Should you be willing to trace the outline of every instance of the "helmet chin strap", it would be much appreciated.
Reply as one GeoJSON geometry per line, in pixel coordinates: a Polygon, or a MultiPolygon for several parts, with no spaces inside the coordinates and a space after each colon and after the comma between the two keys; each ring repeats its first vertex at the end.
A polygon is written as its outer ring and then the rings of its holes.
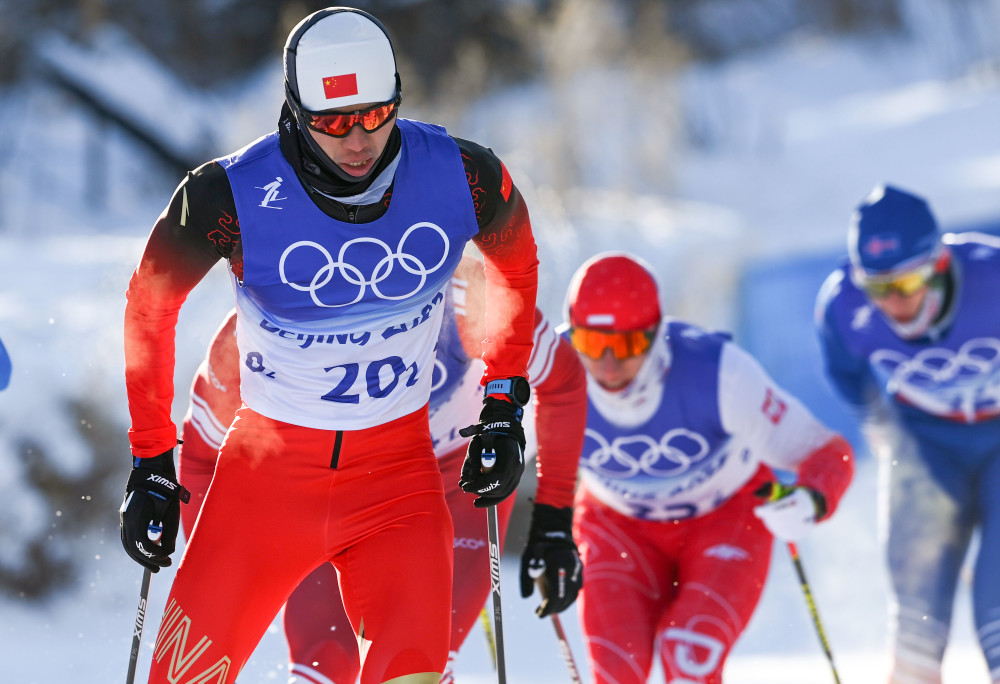
{"type": "Polygon", "coordinates": [[[884,315],[890,327],[901,339],[916,339],[926,336],[940,316],[945,297],[945,287],[942,279],[938,282],[931,284],[918,313],[912,320],[904,323],[898,321],[887,314],[884,315]]]}

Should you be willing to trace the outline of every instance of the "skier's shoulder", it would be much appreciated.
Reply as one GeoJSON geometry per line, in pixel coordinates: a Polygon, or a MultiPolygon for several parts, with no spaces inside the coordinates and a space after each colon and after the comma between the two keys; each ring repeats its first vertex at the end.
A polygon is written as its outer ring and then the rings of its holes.
{"type": "Polygon", "coordinates": [[[474,188],[480,188],[489,193],[500,193],[504,174],[502,162],[491,149],[480,144],[466,139],[452,136],[459,149],[470,186],[474,188]]]}
{"type": "MultiPolygon", "coordinates": [[[[280,154],[279,132],[276,130],[256,138],[237,150],[212,160],[224,169],[243,164],[247,164],[272,154],[280,154]]],[[[290,124],[284,122],[286,126],[290,124]]]]}
{"type": "Polygon", "coordinates": [[[720,350],[727,343],[732,343],[733,335],[727,331],[710,329],[694,323],[672,318],[666,318],[663,325],[663,334],[674,353],[680,350],[695,352],[714,352],[720,350]]]}
{"type": "Polygon", "coordinates": [[[955,257],[961,261],[986,261],[995,262],[1000,261],[1000,236],[974,231],[945,233],[942,237],[942,243],[948,246],[955,257]]]}
{"type": "Polygon", "coordinates": [[[869,305],[864,293],[855,285],[851,277],[851,265],[845,257],[830,274],[825,278],[818,291],[815,303],[815,323],[821,327],[835,322],[859,307],[869,305]]]}
{"type": "Polygon", "coordinates": [[[175,190],[163,218],[171,233],[182,237],[188,243],[197,244],[199,248],[228,258],[232,255],[239,240],[239,225],[233,192],[226,171],[217,161],[212,160],[187,173],[175,190]]]}
{"type": "Polygon", "coordinates": [[[188,173],[182,181],[179,188],[184,188],[188,197],[188,202],[197,201],[201,204],[209,204],[225,196],[232,197],[232,191],[229,179],[225,169],[219,160],[211,160],[201,165],[188,173]]]}
{"type": "Polygon", "coordinates": [[[473,141],[452,136],[459,149],[476,211],[478,224],[482,227],[490,223],[497,215],[499,208],[509,201],[513,187],[510,177],[501,161],[491,149],[473,141]]]}

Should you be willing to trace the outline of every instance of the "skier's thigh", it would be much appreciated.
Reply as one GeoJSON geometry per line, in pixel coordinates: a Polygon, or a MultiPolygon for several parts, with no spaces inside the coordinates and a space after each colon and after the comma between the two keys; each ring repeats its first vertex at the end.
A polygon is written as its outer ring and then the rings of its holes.
{"type": "Polygon", "coordinates": [[[289,650],[290,674],[307,681],[318,674],[333,682],[355,682],[360,670],[360,662],[357,640],[343,607],[336,570],[330,563],[323,563],[299,584],[286,602],[283,617],[283,625],[289,650]]]}
{"type": "Polygon", "coordinates": [[[995,456],[984,472],[979,485],[980,530],[981,534],[978,555],[976,561],[973,588],[973,606],[978,636],[985,652],[990,671],[995,672],[1000,671],[1000,654],[994,646],[1000,633],[996,618],[1000,613],[1000,583],[996,579],[1000,574],[1000,482],[1000,456],[995,456]]]}
{"type": "Polygon", "coordinates": [[[616,512],[586,495],[577,500],[574,536],[578,543],[584,568],[584,586],[576,602],[587,651],[588,662],[596,683],[640,684],[645,683],[653,661],[656,625],[663,609],[672,594],[672,579],[664,570],[654,544],[638,531],[645,526],[616,512]]]}
{"type": "Polygon", "coordinates": [[[370,534],[333,558],[339,572],[344,606],[355,631],[363,639],[361,684],[374,684],[429,672],[443,673],[447,661],[451,611],[453,526],[440,489],[436,491],[422,491],[393,501],[393,509],[400,513],[393,522],[370,534]]]}
{"type": "Polygon", "coordinates": [[[891,465],[883,462],[879,467],[888,468],[889,506],[887,545],[888,564],[894,590],[898,599],[905,602],[916,598],[920,610],[930,613],[931,617],[945,624],[950,618],[954,594],[961,566],[971,536],[973,521],[971,509],[973,497],[962,493],[970,486],[960,481],[958,469],[952,467],[946,475],[935,467],[935,459],[943,461],[945,457],[924,446],[922,453],[912,449],[898,451],[891,465]]]}
{"type": "MultiPolygon", "coordinates": [[[[272,448],[262,448],[256,429],[237,431],[221,453],[217,472],[175,576],[154,654],[151,682],[179,681],[185,671],[189,681],[203,674],[206,680],[231,682],[298,581],[320,561],[323,548],[317,535],[308,535],[310,512],[322,511],[326,501],[326,486],[311,488],[289,485],[309,469],[310,450],[293,430],[270,442],[272,448]]],[[[244,423],[252,426],[256,417],[244,423]]]]}
{"type": "Polygon", "coordinates": [[[768,574],[773,537],[751,511],[757,502],[747,488],[720,508],[702,517],[684,522],[686,538],[678,563],[678,595],[664,614],[658,627],[661,662],[668,677],[714,684],[720,682],[725,660],[736,640],[745,628],[758,603],[768,574]]]}

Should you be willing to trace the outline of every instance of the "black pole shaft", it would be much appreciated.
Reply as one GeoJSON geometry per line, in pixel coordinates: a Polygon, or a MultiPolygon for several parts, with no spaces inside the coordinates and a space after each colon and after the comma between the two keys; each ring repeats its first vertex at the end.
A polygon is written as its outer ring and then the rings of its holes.
{"type": "Polygon", "coordinates": [[[497,514],[495,505],[486,507],[487,515],[488,539],[489,544],[492,598],[496,669],[499,684],[506,684],[505,664],[503,640],[500,582],[500,550],[497,514]]]}
{"type": "Polygon", "coordinates": [[[136,614],[130,658],[126,684],[133,684],[137,665],[144,625],[151,574],[151,572],[147,567],[144,572],[140,590],[140,597],[136,614]]]}

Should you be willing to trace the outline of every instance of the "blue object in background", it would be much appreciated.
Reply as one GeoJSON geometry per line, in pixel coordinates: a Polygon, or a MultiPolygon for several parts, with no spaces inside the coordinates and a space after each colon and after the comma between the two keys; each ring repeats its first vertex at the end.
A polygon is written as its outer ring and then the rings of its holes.
{"type": "MultiPolygon", "coordinates": [[[[835,392],[825,376],[819,342],[813,321],[814,305],[820,286],[826,278],[848,255],[846,249],[807,256],[761,261],[747,267],[740,281],[738,307],[739,315],[735,341],[755,356],[775,381],[798,398],[827,426],[843,435],[854,446],[856,457],[865,457],[869,453],[860,433],[858,422],[835,392]]],[[[943,232],[976,231],[1000,236],[1000,218],[956,227],[943,227],[943,232]]]]}
{"type": "Polygon", "coordinates": [[[5,389],[9,383],[11,375],[11,362],[8,354],[1,341],[0,342],[0,390],[5,389]]]}

